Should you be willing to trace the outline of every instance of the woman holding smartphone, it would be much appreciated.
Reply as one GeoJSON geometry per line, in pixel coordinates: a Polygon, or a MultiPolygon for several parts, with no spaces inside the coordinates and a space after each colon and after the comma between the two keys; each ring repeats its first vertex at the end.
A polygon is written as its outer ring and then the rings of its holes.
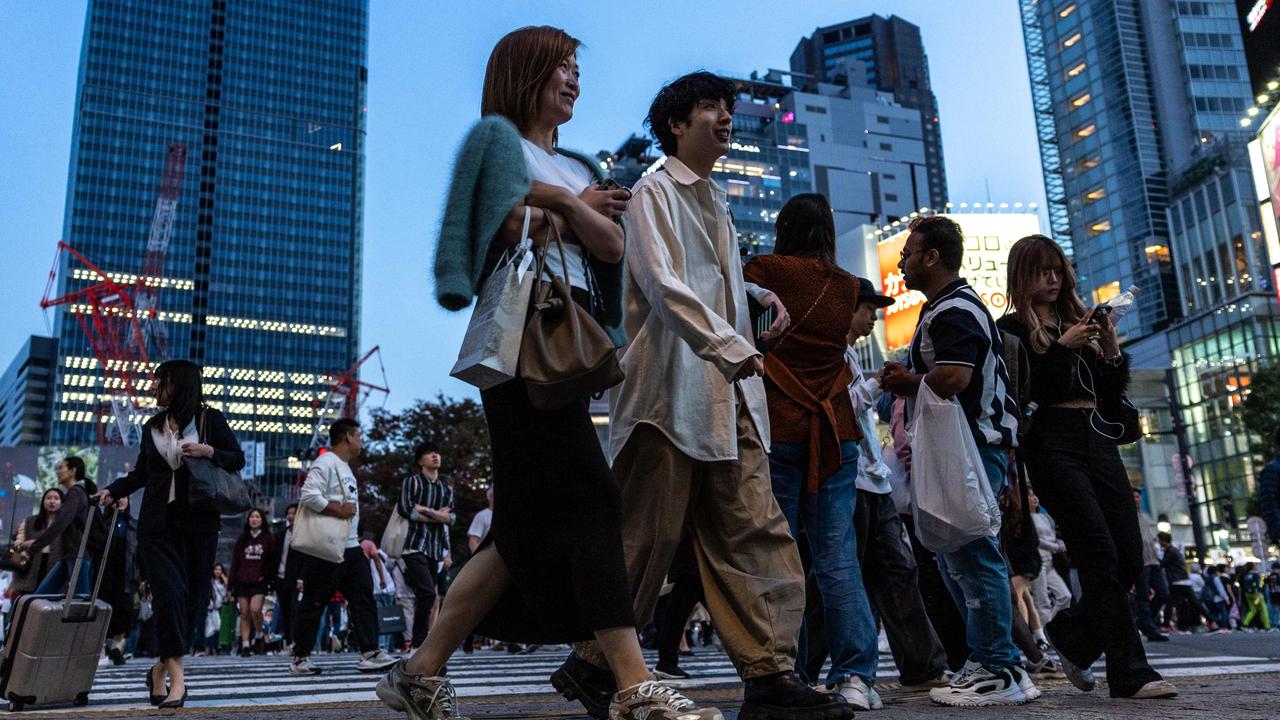
{"type": "MultiPolygon", "coordinates": [[[[416,720],[459,719],[454,688],[444,672],[444,663],[472,631],[503,641],[550,644],[596,639],[606,656],[618,689],[594,715],[615,720],[721,719],[717,710],[700,708],[669,686],[652,679],[640,649],[622,549],[620,492],[597,439],[585,397],[555,411],[533,407],[524,380],[519,377],[481,391],[493,452],[494,515],[490,532],[454,581],[431,633],[409,658],[394,665],[376,689],[384,703],[416,720]]],[[[625,209],[630,192],[603,185],[597,162],[559,148],[559,127],[571,119],[580,91],[576,39],[556,27],[526,27],[505,35],[491,53],[485,77],[480,120],[464,144],[456,164],[436,256],[436,297],[447,309],[465,308],[504,253],[522,240],[521,230],[528,215],[532,239],[543,240],[553,225],[567,240],[563,263],[558,250],[548,247],[547,266],[570,285],[572,297],[606,325],[620,322],[623,231],[616,221],[625,209]]]]}
{"type": "Polygon", "coordinates": [[[1052,239],[1035,234],[1017,241],[1009,253],[1007,282],[1011,311],[997,322],[1000,329],[1017,337],[1026,348],[1030,367],[1029,397],[1038,407],[1019,453],[1042,506],[1059,522],[1059,530],[1079,570],[1083,593],[1079,604],[1058,613],[1044,629],[1062,661],[1062,669],[1076,687],[1087,692],[1095,686],[1089,667],[1105,653],[1108,685],[1111,697],[1143,699],[1176,697],[1177,690],[1150,667],[1130,609],[1128,592],[1142,568],[1141,539],[1128,479],[1115,442],[1122,429],[1098,410],[1116,404],[1128,383],[1128,359],[1121,351],[1111,317],[1104,312],[1088,313],[1076,292],[1076,277],[1063,250],[1052,239]]]}

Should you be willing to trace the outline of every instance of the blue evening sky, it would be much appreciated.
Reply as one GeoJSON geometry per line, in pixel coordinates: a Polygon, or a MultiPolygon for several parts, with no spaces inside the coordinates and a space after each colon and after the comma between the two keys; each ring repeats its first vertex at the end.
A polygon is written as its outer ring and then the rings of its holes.
{"type": "MultiPolygon", "coordinates": [[[[470,387],[448,377],[468,315],[439,310],[430,285],[430,261],[452,153],[478,112],[484,67],[493,43],[509,30],[528,24],[557,24],[587,43],[580,55],[583,91],[574,118],[560,133],[564,145],[589,152],[615,148],[630,132],[638,132],[652,94],[666,81],[698,67],[738,75],[786,66],[796,42],[816,28],[873,13],[901,16],[921,27],[939,105],[949,189],[953,201],[992,201],[1044,202],[1017,3],[1012,0],[880,0],[736,0],[651,0],[642,3],[491,0],[487,2],[371,0],[365,212],[362,345],[382,347],[392,393],[387,406],[394,409],[433,395],[475,396],[470,387]]],[[[77,69],[85,15],[84,2],[73,0],[5,0],[5,20],[0,25],[0,137],[8,138],[0,168],[0,373],[29,334],[49,333],[38,305],[62,226],[77,69]]],[[[327,268],[297,268],[300,274],[324,274],[327,268]]]]}

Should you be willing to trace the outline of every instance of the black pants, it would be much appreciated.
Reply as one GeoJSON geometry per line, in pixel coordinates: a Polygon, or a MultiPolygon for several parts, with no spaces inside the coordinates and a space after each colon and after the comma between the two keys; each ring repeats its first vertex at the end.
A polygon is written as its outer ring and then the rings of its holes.
{"type": "Polygon", "coordinates": [[[416,648],[425,640],[430,630],[431,614],[438,592],[440,581],[438,561],[430,558],[420,552],[402,554],[405,581],[414,592],[414,615],[412,631],[412,645],[416,648]]]}
{"type": "Polygon", "coordinates": [[[164,534],[140,536],[138,546],[138,556],[151,587],[157,654],[161,659],[185,656],[191,647],[194,634],[202,635],[212,586],[211,580],[217,545],[217,533],[188,534],[171,529],[164,534]]]}
{"type": "Polygon", "coordinates": [[[298,600],[297,577],[287,575],[283,577],[277,576],[276,584],[277,606],[276,612],[280,615],[277,626],[284,643],[292,643],[293,620],[298,600]]]}
{"type": "Polygon", "coordinates": [[[1091,429],[1089,410],[1049,409],[1042,411],[1026,459],[1035,491],[1043,507],[1053,516],[1079,574],[1083,594],[1078,603],[1058,613],[1045,628],[1051,641],[1060,653],[1078,667],[1089,667],[1105,653],[1107,678],[1111,697],[1126,697],[1160,676],[1150,667],[1130,609],[1128,590],[1135,584],[1142,569],[1142,540],[1127,474],[1114,443],[1091,429]]]}
{"type": "Polygon", "coordinates": [[[335,591],[340,592],[347,601],[350,633],[360,651],[369,652],[378,649],[377,639],[378,621],[369,562],[359,546],[345,549],[342,563],[334,563],[309,556],[304,558],[300,573],[303,584],[303,595],[296,608],[293,630],[294,644],[293,655],[299,658],[309,656],[313,649],[321,618],[335,591]]]}
{"type": "Polygon", "coordinates": [[[1200,626],[1202,617],[1200,603],[1191,587],[1187,585],[1171,584],[1170,589],[1170,595],[1168,604],[1175,614],[1177,630],[1187,631],[1200,626]]]}
{"type": "Polygon", "coordinates": [[[1168,600],[1168,590],[1163,571],[1159,565],[1146,565],[1142,569],[1135,587],[1133,602],[1134,617],[1139,630],[1149,637],[1162,635],[1159,625],[1159,621],[1163,607],[1168,600]]]}
{"type": "Polygon", "coordinates": [[[943,580],[936,556],[921,543],[916,536],[912,516],[903,514],[899,516],[907,531],[918,574],[918,588],[931,624],[945,652],[947,665],[950,670],[958,671],[970,657],[965,619],[943,580]]]}
{"type": "Polygon", "coordinates": [[[704,594],[700,575],[696,571],[692,573],[684,573],[675,577],[673,587],[667,598],[664,610],[657,622],[658,628],[658,666],[664,668],[678,666],[680,640],[684,635],[685,627],[694,608],[698,603],[703,601],[704,594]]]}
{"type": "Polygon", "coordinates": [[[904,538],[904,526],[891,496],[859,490],[854,515],[854,523],[858,541],[859,558],[870,599],[884,626],[894,660],[901,674],[901,683],[908,685],[918,684],[937,677],[947,668],[947,655],[931,623],[922,598],[916,562],[904,538]]]}

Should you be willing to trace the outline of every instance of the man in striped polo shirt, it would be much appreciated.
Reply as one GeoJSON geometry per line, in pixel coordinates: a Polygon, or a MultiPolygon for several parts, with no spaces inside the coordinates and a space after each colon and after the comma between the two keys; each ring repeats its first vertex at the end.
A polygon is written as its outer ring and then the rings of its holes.
{"type": "Polygon", "coordinates": [[[415,592],[411,646],[418,647],[425,640],[430,628],[431,616],[440,580],[440,566],[450,551],[449,526],[453,521],[453,490],[440,479],[441,455],[434,445],[425,442],[414,449],[414,456],[419,472],[405,479],[396,508],[397,513],[409,522],[402,554],[405,580],[415,592]]]}
{"type": "MultiPolygon", "coordinates": [[[[887,362],[881,376],[881,386],[899,396],[914,397],[923,381],[941,398],[957,398],[967,418],[992,487],[997,497],[1005,483],[1010,450],[1015,446],[1017,410],[1006,390],[1008,379],[1002,356],[1003,341],[994,321],[978,294],[960,277],[964,244],[961,227],[949,218],[935,216],[912,221],[899,264],[907,288],[922,292],[926,298],[910,348],[910,366],[887,362]]],[[[1018,663],[1020,656],[1011,639],[1012,610],[1007,569],[996,538],[983,537],[949,553],[937,554],[945,582],[965,616],[970,659],[947,687],[934,688],[929,695],[936,703],[959,706],[1023,703],[1041,694],[1018,663]]]]}

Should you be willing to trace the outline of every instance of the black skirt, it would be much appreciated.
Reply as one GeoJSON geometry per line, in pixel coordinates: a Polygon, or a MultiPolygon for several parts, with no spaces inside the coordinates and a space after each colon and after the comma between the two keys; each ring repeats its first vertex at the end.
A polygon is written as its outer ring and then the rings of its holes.
{"type": "Polygon", "coordinates": [[[512,585],[475,632],[504,641],[549,644],[590,640],[596,630],[635,625],[621,538],[620,491],[601,449],[585,399],[558,410],[546,411],[532,407],[524,381],[519,378],[481,392],[493,453],[493,525],[482,547],[494,546],[511,573],[512,585]]]}

